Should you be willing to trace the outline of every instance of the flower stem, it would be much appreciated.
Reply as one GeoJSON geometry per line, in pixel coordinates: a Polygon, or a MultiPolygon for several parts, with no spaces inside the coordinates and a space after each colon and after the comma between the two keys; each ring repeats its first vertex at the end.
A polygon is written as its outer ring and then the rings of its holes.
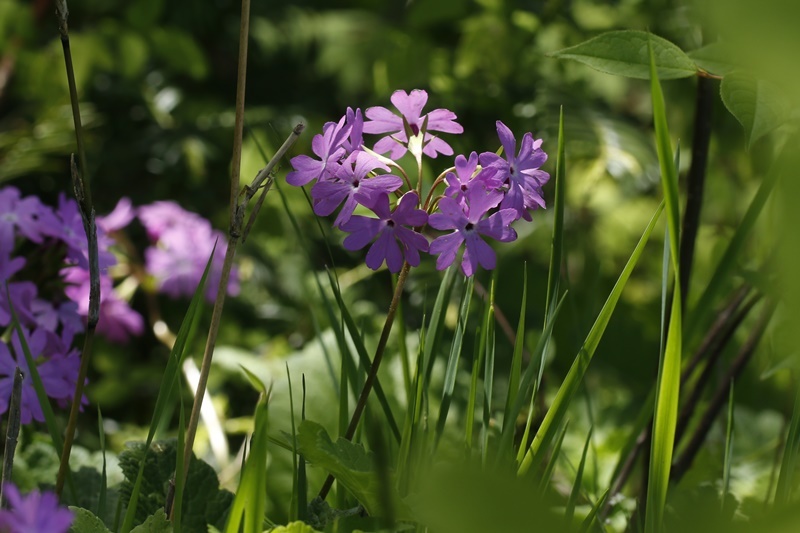
{"type": "Polygon", "coordinates": [[[0,483],[0,508],[6,508],[6,500],[4,494],[4,488],[7,482],[11,480],[14,456],[20,430],[21,410],[21,398],[23,374],[19,366],[15,367],[12,390],[9,406],[9,419],[7,427],[5,447],[3,458],[2,483],[0,483]]]}
{"type": "MultiPolygon", "coordinates": [[[[392,299],[371,366],[346,432],[344,438],[349,441],[353,438],[359,423],[377,375],[385,350],[403,290],[410,268],[409,262],[405,262],[399,274],[392,299]]],[[[329,475],[319,493],[319,498],[324,500],[331,488],[334,480],[333,476],[329,475]]]]}

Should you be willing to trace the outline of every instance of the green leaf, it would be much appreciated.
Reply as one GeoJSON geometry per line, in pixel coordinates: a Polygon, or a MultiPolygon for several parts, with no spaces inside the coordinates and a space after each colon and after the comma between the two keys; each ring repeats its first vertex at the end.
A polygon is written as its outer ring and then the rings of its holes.
{"type": "Polygon", "coordinates": [[[582,484],[585,466],[588,450],[590,446],[593,430],[593,425],[589,430],[585,443],[573,485],[566,507],[565,515],[567,526],[571,525],[572,520],[582,484]]]}
{"type": "Polygon", "coordinates": [[[663,202],[657,209],[630,257],[593,325],[544,418],[518,470],[518,475],[525,475],[534,464],[539,465],[545,452],[553,440],[557,430],[563,422],[569,406],[578,388],[611,317],[622,292],[634,268],[638,261],[664,207],[663,202]]]}
{"type": "Polygon", "coordinates": [[[301,521],[296,521],[288,524],[284,526],[279,526],[270,530],[269,529],[270,533],[321,533],[315,529],[301,521]]]}
{"type": "Polygon", "coordinates": [[[611,74],[642,79],[650,78],[648,51],[648,38],[652,38],[659,78],[664,79],[674,79],[694,76],[697,72],[697,66],[681,49],[671,42],[643,31],[626,30],[608,32],[577,45],[552,53],[553,57],[579,61],[597,70],[611,74]]]}
{"type": "Polygon", "coordinates": [[[727,46],[721,43],[714,43],[689,52],[688,56],[694,61],[697,66],[710,73],[721,76],[725,76],[737,68],[733,61],[734,60],[733,53],[727,46]]]}
{"type": "MultiPolygon", "coordinates": [[[[206,533],[209,524],[221,528],[224,524],[234,496],[229,491],[220,489],[217,475],[214,469],[203,461],[193,457],[190,462],[182,509],[182,532],[191,533],[206,533]]],[[[164,506],[167,488],[176,467],[177,449],[175,440],[155,442],[145,457],[139,502],[135,516],[135,522],[142,523],[151,515],[164,506]]],[[[128,443],[128,448],[119,455],[119,464],[126,479],[121,486],[121,497],[126,498],[130,495],[144,455],[144,442],[128,443]]]]}
{"type": "Polygon", "coordinates": [[[724,77],[720,87],[721,98],[726,107],[743,126],[748,149],[759,139],[785,122],[789,115],[790,109],[785,97],[777,86],[765,80],[759,80],[747,74],[739,72],[735,72],[724,77]]]}
{"type": "MultiPolygon", "coordinates": [[[[315,422],[303,420],[298,428],[298,448],[308,462],[324,469],[334,476],[338,482],[345,486],[365,508],[371,516],[381,509],[381,489],[373,455],[365,451],[362,445],[353,443],[341,438],[334,443],[324,428],[315,422]]],[[[392,495],[394,499],[397,519],[401,520],[410,518],[410,512],[396,493],[392,484],[392,495]]]]}
{"type": "Polygon", "coordinates": [[[157,510],[154,514],[147,518],[144,523],[134,528],[130,533],[171,533],[173,530],[172,525],[166,516],[163,508],[157,510]]]}
{"type": "Polygon", "coordinates": [[[102,520],[86,509],[78,507],[70,506],[69,508],[74,514],[74,518],[70,529],[70,533],[112,533],[105,525],[102,520]]]}

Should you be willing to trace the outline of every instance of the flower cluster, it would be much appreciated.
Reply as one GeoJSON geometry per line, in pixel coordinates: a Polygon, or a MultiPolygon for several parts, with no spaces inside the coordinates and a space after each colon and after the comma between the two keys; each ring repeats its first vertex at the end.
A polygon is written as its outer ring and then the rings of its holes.
{"type": "MultiPolygon", "coordinates": [[[[24,338],[48,396],[64,407],[68,405],[73,393],[80,363],[79,352],[72,347],[75,336],[83,332],[89,311],[90,276],[87,239],[77,203],[61,194],[54,210],[34,196],[23,197],[17,188],[0,188],[0,333],[7,341],[0,341],[0,414],[8,410],[15,368],[19,366],[24,374],[21,403],[21,419],[24,424],[44,420],[18,333],[10,330],[13,313],[17,316],[24,338]]],[[[226,245],[224,237],[204,218],[184,210],[173,202],[160,202],[136,208],[124,197],[110,214],[97,217],[101,296],[97,332],[113,342],[121,343],[144,332],[144,318],[128,304],[137,286],[155,286],[158,291],[172,297],[191,296],[198,285],[213,248],[217,246],[208,284],[207,299],[215,297],[226,245]],[[152,241],[146,251],[144,268],[134,268],[132,255],[128,240],[123,231],[137,217],[152,241]],[[154,282],[143,284],[142,272],[154,282]]],[[[238,292],[238,277],[234,270],[227,291],[238,292]]]]}
{"type": "Polygon", "coordinates": [[[66,533],[70,528],[74,519],[73,511],[59,505],[57,496],[51,492],[40,492],[35,490],[25,496],[21,495],[16,486],[10,483],[5,483],[3,493],[9,504],[7,509],[0,510],[0,533],[66,533]]]}
{"type": "Polygon", "coordinates": [[[313,183],[311,190],[314,212],[320,216],[330,215],[339,209],[333,225],[349,234],[342,243],[347,250],[358,250],[372,243],[366,257],[367,267],[376,270],[385,262],[390,272],[398,272],[406,261],[411,266],[418,266],[423,252],[437,255],[436,268],[442,271],[456,261],[462,248],[461,269],[466,276],[473,276],[479,265],[488,270],[496,266],[496,254],[483,238],[488,237],[501,242],[514,241],[518,235],[510,225],[518,219],[531,220],[531,211],[545,207],[543,188],[550,176],[540,168],[547,158],[540,139],[535,140],[530,132],[524,134],[518,152],[516,138],[506,125],[497,120],[496,127],[504,157],[491,152],[456,155],[453,166],[433,181],[423,202],[422,157],[452,156],[455,151],[438,133],[458,134],[464,132],[454,113],[446,109],[438,109],[422,114],[429,95],[423,90],[399,91],[393,93],[391,100],[399,115],[383,107],[368,108],[364,113],[350,108],[338,122],[328,122],[312,141],[314,157],[299,155],[290,160],[294,170],[287,175],[287,182],[295,187],[313,183]],[[418,173],[415,187],[398,161],[408,153],[414,157],[418,173]],[[363,143],[365,134],[385,134],[370,149],[363,143]],[[428,240],[429,229],[449,232],[428,240]],[[359,206],[371,211],[374,216],[355,214],[359,206]]]}

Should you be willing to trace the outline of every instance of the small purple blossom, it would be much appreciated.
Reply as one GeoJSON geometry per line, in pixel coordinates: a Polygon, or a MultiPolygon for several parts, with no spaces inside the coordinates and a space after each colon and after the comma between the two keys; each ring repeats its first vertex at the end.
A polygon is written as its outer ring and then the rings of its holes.
{"type": "MultiPolygon", "coordinates": [[[[23,333],[47,395],[55,400],[67,400],[71,398],[78,375],[80,360],[77,350],[70,350],[66,342],[73,340],[68,336],[63,339],[43,329],[37,329],[30,333],[23,328],[23,333]]],[[[44,422],[43,412],[35,392],[28,365],[16,330],[12,335],[13,357],[9,346],[0,341],[0,413],[7,412],[12,390],[15,367],[19,366],[24,375],[22,386],[21,409],[21,423],[27,424],[34,420],[44,422]]]]}
{"type": "MultiPolygon", "coordinates": [[[[88,244],[79,209],[76,200],[68,199],[62,192],[59,196],[58,208],[55,215],[60,219],[61,232],[59,238],[67,245],[67,260],[88,270],[88,244]]],[[[112,253],[108,251],[109,246],[114,242],[106,236],[102,228],[97,225],[98,255],[100,269],[105,269],[116,264],[116,259],[112,253]]]]}
{"type": "Polygon", "coordinates": [[[501,209],[510,208],[517,212],[519,216],[530,222],[531,216],[528,210],[545,207],[542,187],[549,179],[549,174],[538,168],[547,160],[547,154],[541,149],[542,139],[534,140],[530,131],[524,134],[519,153],[516,152],[516,140],[510,129],[502,121],[497,121],[496,126],[498,135],[504,150],[505,160],[492,152],[481,153],[480,162],[484,167],[497,169],[497,177],[507,183],[508,190],[500,206],[501,209]]]}
{"type": "Polygon", "coordinates": [[[445,179],[448,186],[443,195],[456,199],[462,206],[466,201],[466,197],[469,191],[476,187],[481,187],[485,189],[493,189],[498,188],[502,185],[502,181],[494,178],[497,172],[496,168],[489,168],[483,169],[475,175],[478,164],[478,154],[473,151],[470,155],[468,159],[462,155],[455,156],[455,168],[456,172],[447,172],[445,179]]]}
{"type": "Polygon", "coordinates": [[[482,239],[481,234],[502,242],[508,242],[516,239],[516,232],[509,226],[517,217],[514,209],[502,209],[487,218],[481,218],[490,210],[502,202],[503,194],[499,191],[489,191],[475,188],[469,191],[466,204],[462,206],[456,200],[446,197],[441,199],[439,205],[440,213],[431,214],[428,221],[431,227],[441,230],[455,230],[454,232],[436,238],[430,245],[430,253],[439,255],[436,265],[438,270],[442,270],[453,263],[462,244],[467,244],[461,264],[462,272],[469,277],[475,273],[479,264],[485,269],[493,269],[496,265],[496,256],[492,248],[482,239]]]}
{"type": "Polygon", "coordinates": [[[335,175],[336,179],[317,182],[312,188],[311,193],[314,203],[314,212],[320,216],[330,215],[344,200],[344,205],[333,225],[340,227],[349,220],[358,204],[370,207],[375,204],[380,194],[387,194],[396,190],[401,187],[403,183],[401,178],[390,174],[368,177],[369,173],[377,169],[388,171],[388,167],[366,152],[359,151],[349,155],[335,175]]]}
{"type": "Polygon", "coordinates": [[[339,166],[339,162],[345,153],[344,143],[351,131],[351,126],[346,126],[346,115],[337,123],[329,122],[324,125],[322,135],[316,134],[312,141],[312,150],[321,159],[317,160],[305,155],[299,155],[293,158],[290,162],[295,170],[288,173],[286,179],[289,184],[295,186],[302,186],[314,180],[329,178],[335,174],[339,166]]]}
{"type": "Polygon", "coordinates": [[[354,152],[361,149],[363,142],[363,128],[364,122],[361,109],[355,109],[355,111],[348,106],[345,117],[346,121],[345,126],[350,128],[349,136],[344,140],[343,145],[345,151],[345,155],[349,155],[354,152]]]}
{"type": "Polygon", "coordinates": [[[57,497],[54,493],[47,491],[41,493],[35,490],[26,495],[22,496],[16,486],[11,483],[6,483],[3,487],[3,493],[9,504],[9,508],[0,510],[0,532],[7,533],[66,533],[72,524],[74,517],[73,512],[64,507],[59,506],[57,497]]]}
{"type": "Polygon", "coordinates": [[[389,270],[394,273],[399,272],[405,259],[411,266],[418,266],[420,262],[420,252],[428,252],[428,240],[411,228],[423,226],[429,217],[424,210],[416,209],[420,199],[415,191],[410,191],[401,197],[394,211],[390,211],[388,195],[383,193],[371,208],[378,217],[377,219],[356,215],[352,216],[340,229],[352,234],[344,240],[343,246],[349,250],[357,250],[367,246],[377,235],[377,239],[367,252],[366,263],[369,268],[377,270],[385,260],[389,270]]]}
{"type": "Polygon", "coordinates": [[[453,154],[453,149],[449,144],[427,132],[434,131],[456,134],[463,133],[463,127],[455,122],[456,114],[446,109],[436,109],[425,115],[420,114],[428,99],[427,91],[416,89],[409,94],[402,90],[395,91],[391,97],[391,101],[400,113],[400,117],[382,106],[371,107],[366,110],[366,116],[370,121],[364,123],[363,132],[374,134],[389,133],[389,135],[378,141],[373,150],[382,154],[388,152],[391,159],[396,160],[400,158],[406,153],[409,139],[405,129],[404,119],[414,136],[425,133],[422,141],[424,154],[434,159],[439,154],[448,156],[453,154]]]}
{"type": "Polygon", "coordinates": [[[112,212],[104,216],[97,216],[97,226],[102,229],[105,233],[109,234],[113,232],[119,231],[126,227],[136,216],[136,211],[133,207],[130,199],[126,197],[122,197],[118,202],[112,212]]]}
{"type": "Polygon", "coordinates": [[[14,187],[6,187],[0,190],[0,251],[10,251],[14,249],[15,231],[33,242],[41,243],[44,236],[54,236],[59,234],[59,223],[50,208],[43,205],[37,197],[33,196],[22,198],[19,190],[14,187]]]}

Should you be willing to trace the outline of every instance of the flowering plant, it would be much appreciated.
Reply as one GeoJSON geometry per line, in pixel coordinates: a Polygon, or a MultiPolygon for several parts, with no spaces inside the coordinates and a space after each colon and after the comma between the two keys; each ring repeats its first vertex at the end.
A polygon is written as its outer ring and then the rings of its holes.
{"type": "Polygon", "coordinates": [[[422,157],[453,156],[453,149],[438,133],[461,134],[464,128],[456,122],[457,115],[448,109],[437,109],[422,115],[429,94],[416,88],[409,93],[397,90],[390,98],[399,115],[383,107],[368,108],[364,113],[350,108],[338,122],[328,122],[312,141],[312,150],[318,159],[300,154],[291,160],[294,170],[287,175],[287,183],[296,186],[310,185],[314,212],[320,216],[330,215],[340,208],[333,225],[349,234],[342,243],[347,250],[359,250],[372,243],[366,257],[366,265],[375,271],[385,262],[391,272],[399,272],[404,264],[419,266],[422,252],[437,255],[436,269],[443,270],[455,262],[463,245],[464,251],[459,264],[465,276],[474,276],[478,266],[492,270],[496,265],[496,254],[483,238],[488,237],[501,242],[510,242],[518,237],[511,225],[518,219],[532,220],[531,211],[545,207],[543,189],[550,175],[539,168],[548,159],[541,147],[542,141],[529,132],[524,134],[518,153],[516,137],[503,122],[497,120],[496,127],[504,157],[491,152],[456,155],[453,166],[440,174],[427,188],[424,202],[422,193],[426,188],[422,174],[422,157]],[[413,156],[417,169],[417,180],[414,186],[399,161],[407,152],[413,156]],[[366,134],[386,134],[369,149],[362,136],[366,134]],[[354,214],[359,205],[371,211],[374,217],[354,214]],[[428,240],[429,229],[449,232],[428,240]]]}

